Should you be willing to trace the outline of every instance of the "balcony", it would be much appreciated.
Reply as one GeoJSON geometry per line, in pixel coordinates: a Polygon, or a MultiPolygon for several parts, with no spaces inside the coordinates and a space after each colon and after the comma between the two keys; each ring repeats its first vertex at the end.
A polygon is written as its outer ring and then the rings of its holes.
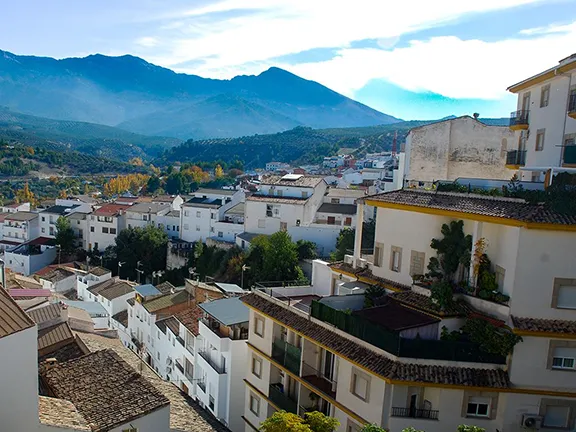
{"type": "Polygon", "coordinates": [[[570,96],[569,101],[568,112],[568,116],[574,119],[576,119],[576,93],[573,92],[570,96]]]}
{"type": "Polygon", "coordinates": [[[206,392],[206,384],[204,380],[200,380],[196,382],[198,386],[205,394],[206,392]]]}
{"type": "Polygon", "coordinates": [[[304,380],[325,394],[329,396],[333,399],[337,398],[336,397],[336,381],[332,380],[328,378],[322,373],[311,366],[304,362],[302,364],[302,371],[301,375],[304,380]]]}
{"type": "Polygon", "coordinates": [[[296,414],[298,413],[298,406],[297,402],[289,397],[284,391],[283,385],[279,383],[275,383],[269,385],[269,398],[276,406],[282,410],[296,414]]]}
{"type": "Polygon", "coordinates": [[[527,130],[529,126],[529,110],[520,110],[511,113],[509,124],[510,129],[515,131],[520,130],[527,130]]]}
{"type": "Polygon", "coordinates": [[[277,338],[273,343],[272,352],[272,358],[293,373],[297,375],[300,373],[301,351],[300,349],[289,343],[277,338]]]}
{"type": "Polygon", "coordinates": [[[508,168],[517,169],[521,167],[521,166],[525,166],[526,154],[527,152],[524,150],[513,150],[507,152],[506,165],[508,168]]]}
{"type": "Polygon", "coordinates": [[[205,350],[201,350],[197,353],[219,374],[225,374],[226,372],[225,368],[224,368],[219,365],[211,358],[209,353],[205,350]]]}
{"type": "Polygon", "coordinates": [[[414,408],[392,407],[392,412],[391,416],[394,417],[417,418],[421,419],[438,420],[439,410],[418,409],[414,408]]]}
{"type": "Polygon", "coordinates": [[[563,166],[569,166],[576,165],[576,145],[568,145],[564,147],[563,156],[563,166]]]}

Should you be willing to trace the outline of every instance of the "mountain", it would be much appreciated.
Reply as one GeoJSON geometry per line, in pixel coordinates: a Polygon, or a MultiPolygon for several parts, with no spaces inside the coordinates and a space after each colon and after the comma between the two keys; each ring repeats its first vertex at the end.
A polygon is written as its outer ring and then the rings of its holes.
{"type": "Polygon", "coordinates": [[[131,56],[111,57],[101,55],[57,60],[52,58],[17,55],[0,50],[0,100],[2,104],[14,110],[33,115],[56,119],[89,122],[119,127],[142,134],[159,134],[184,138],[230,137],[283,131],[299,125],[317,128],[364,126],[394,123],[400,121],[341,95],[313,81],[306,80],[279,68],[271,68],[256,76],[238,76],[230,80],[217,80],[179,73],[151,64],[140,58],[131,56]]]}
{"type": "Polygon", "coordinates": [[[0,139],[9,142],[16,142],[24,145],[59,151],[72,150],[87,154],[106,158],[126,161],[131,158],[138,157],[145,159],[159,155],[166,149],[179,144],[181,140],[175,138],[147,136],[137,134],[113,127],[84,122],[56,120],[24,114],[0,107],[0,139]]]}

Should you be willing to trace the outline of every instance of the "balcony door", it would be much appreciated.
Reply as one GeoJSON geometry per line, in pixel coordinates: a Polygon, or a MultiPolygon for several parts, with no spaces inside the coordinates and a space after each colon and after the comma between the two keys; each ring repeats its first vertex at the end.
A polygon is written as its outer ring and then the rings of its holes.
{"type": "MultiPolygon", "coordinates": [[[[528,92],[523,95],[522,106],[522,110],[525,112],[529,110],[530,108],[530,92],[528,92]]],[[[527,114],[522,114],[525,115],[527,114]]]]}
{"type": "Polygon", "coordinates": [[[412,418],[416,417],[417,406],[418,400],[418,396],[417,394],[413,394],[410,396],[409,409],[409,417],[413,417],[412,418]]]}
{"type": "Polygon", "coordinates": [[[328,380],[333,381],[334,375],[334,366],[335,358],[333,353],[324,350],[324,361],[323,374],[328,380]]]}

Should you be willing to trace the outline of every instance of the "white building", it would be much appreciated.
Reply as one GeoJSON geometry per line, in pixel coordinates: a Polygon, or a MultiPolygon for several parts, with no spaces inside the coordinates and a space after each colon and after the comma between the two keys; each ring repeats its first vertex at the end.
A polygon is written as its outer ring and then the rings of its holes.
{"type": "Polygon", "coordinates": [[[159,195],[152,198],[151,202],[159,204],[166,206],[170,206],[171,210],[180,210],[181,205],[183,204],[184,200],[180,195],[159,195]]]}
{"type": "Polygon", "coordinates": [[[204,312],[204,316],[199,325],[199,335],[197,339],[195,374],[197,381],[196,397],[200,404],[234,432],[238,432],[245,429],[243,419],[245,390],[243,380],[248,366],[246,340],[248,336],[248,321],[249,317],[248,308],[242,303],[238,297],[231,297],[198,304],[204,312]]]}
{"type": "Polygon", "coordinates": [[[63,293],[73,290],[76,290],[76,272],[73,271],[64,267],[56,267],[44,274],[36,277],[41,284],[43,289],[48,289],[54,292],[63,293]]]}
{"type": "Polygon", "coordinates": [[[286,163],[273,161],[271,162],[266,163],[265,167],[266,171],[270,171],[272,172],[277,171],[290,169],[290,165],[286,163]]]}
{"type": "Polygon", "coordinates": [[[128,305],[127,300],[134,298],[135,294],[134,287],[138,284],[115,277],[93,285],[87,288],[88,298],[84,301],[92,301],[100,303],[104,308],[106,310],[109,317],[128,309],[128,305]]]}
{"type": "Polygon", "coordinates": [[[181,216],[180,214],[180,210],[171,210],[159,218],[159,224],[163,227],[165,232],[171,239],[175,240],[180,238],[180,220],[181,216]]]}
{"type": "Polygon", "coordinates": [[[74,212],[67,217],[70,222],[70,225],[74,233],[76,241],[79,247],[85,250],[88,250],[88,222],[90,217],[90,213],[74,212]]]}
{"type": "Polygon", "coordinates": [[[462,177],[469,178],[481,178],[505,180],[509,180],[513,173],[506,166],[507,149],[514,147],[514,134],[508,127],[500,126],[489,126],[469,116],[464,116],[456,118],[445,120],[411,129],[406,139],[405,152],[406,156],[405,181],[420,181],[429,182],[439,180],[455,180],[462,177]]]}
{"type": "Polygon", "coordinates": [[[78,299],[83,300],[89,301],[94,299],[89,295],[88,288],[94,285],[105,281],[111,279],[111,271],[102,267],[92,267],[84,274],[78,274],[77,277],[76,287],[77,289],[77,295],[78,299]]]}
{"type": "MultiPolygon", "coordinates": [[[[91,212],[92,209],[90,205],[73,200],[67,200],[57,199],[54,206],[52,206],[40,212],[39,217],[40,235],[46,237],[55,238],[57,232],[56,223],[59,217],[67,217],[77,212],[86,213],[91,212]]],[[[74,228],[71,221],[71,227],[74,228]]]]}
{"type": "Polygon", "coordinates": [[[242,225],[227,222],[225,212],[244,200],[244,192],[240,190],[208,189],[200,189],[193,193],[193,197],[186,202],[182,204],[180,212],[180,238],[186,242],[205,241],[209,238],[213,237],[225,241],[233,242],[237,234],[242,233],[242,225]]]}
{"type": "Polygon", "coordinates": [[[0,212],[3,213],[29,212],[31,211],[31,206],[30,202],[27,202],[23,203],[14,203],[2,206],[0,206],[0,212]]]}
{"type": "Polygon", "coordinates": [[[53,263],[57,256],[57,252],[56,248],[53,244],[54,240],[43,237],[36,237],[34,240],[28,241],[17,246],[10,250],[6,250],[4,254],[4,260],[6,268],[18,273],[28,276],[53,263]]]}
{"type": "Polygon", "coordinates": [[[519,171],[522,180],[543,182],[549,169],[553,174],[563,171],[572,171],[576,164],[576,55],[572,55],[562,60],[555,66],[509,87],[509,91],[518,95],[517,110],[511,114],[510,127],[516,133],[514,141],[509,144],[507,165],[511,168],[519,171]]]}
{"type": "Polygon", "coordinates": [[[6,215],[4,219],[3,232],[3,239],[18,243],[24,243],[34,239],[40,235],[39,220],[39,214],[25,211],[18,211],[6,215]]]}
{"type": "Polygon", "coordinates": [[[88,232],[88,250],[96,249],[102,252],[109,246],[114,245],[116,236],[122,229],[126,228],[126,218],[125,213],[131,204],[126,204],[110,203],[104,205],[93,212],[90,216],[88,222],[89,231],[88,232]]]}
{"type": "Polygon", "coordinates": [[[158,203],[151,203],[143,202],[141,203],[137,203],[127,208],[125,214],[126,224],[128,228],[135,228],[137,227],[144,228],[148,226],[160,227],[160,218],[164,215],[168,213],[171,209],[169,205],[165,205],[158,203]]]}

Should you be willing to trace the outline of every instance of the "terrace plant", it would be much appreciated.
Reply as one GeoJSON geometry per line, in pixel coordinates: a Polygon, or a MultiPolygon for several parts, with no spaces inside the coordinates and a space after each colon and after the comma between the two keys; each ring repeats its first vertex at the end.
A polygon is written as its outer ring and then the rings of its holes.
{"type": "Polygon", "coordinates": [[[436,250],[437,256],[431,257],[428,266],[429,276],[438,279],[449,282],[453,282],[458,269],[462,266],[466,268],[470,266],[471,258],[472,240],[472,236],[464,234],[463,228],[464,222],[460,220],[458,221],[452,221],[448,224],[443,224],[441,230],[443,238],[439,239],[432,239],[430,247],[436,250]]]}

